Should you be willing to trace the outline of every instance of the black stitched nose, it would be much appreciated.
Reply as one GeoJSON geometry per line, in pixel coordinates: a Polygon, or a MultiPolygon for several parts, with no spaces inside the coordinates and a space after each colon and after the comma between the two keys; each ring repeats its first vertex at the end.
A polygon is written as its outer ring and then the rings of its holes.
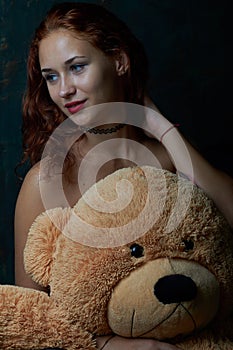
{"type": "Polygon", "coordinates": [[[192,300],[196,297],[197,293],[197,286],[191,278],[184,275],[178,274],[171,275],[165,276],[158,280],[158,281],[154,286],[154,293],[158,300],[164,304],[178,303],[192,300]]]}

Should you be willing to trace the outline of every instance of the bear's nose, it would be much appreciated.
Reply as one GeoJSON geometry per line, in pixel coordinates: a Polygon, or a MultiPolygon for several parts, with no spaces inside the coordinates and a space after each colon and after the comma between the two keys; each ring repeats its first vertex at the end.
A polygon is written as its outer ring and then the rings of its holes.
{"type": "Polygon", "coordinates": [[[161,278],[158,281],[154,286],[154,293],[158,300],[164,304],[178,303],[192,300],[196,297],[197,293],[197,286],[191,278],[181,274],[174,274],[172,275],[168,275],[161,278]]]}

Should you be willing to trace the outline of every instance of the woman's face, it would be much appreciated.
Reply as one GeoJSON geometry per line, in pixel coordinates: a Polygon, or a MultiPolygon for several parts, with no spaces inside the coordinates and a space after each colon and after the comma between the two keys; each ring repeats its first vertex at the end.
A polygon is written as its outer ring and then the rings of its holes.
{"type": "Polygon", "coordinates": [[[97,49],[86,40],[78,39],[70,32],[63,30],[58,30],[53,32],[47,37],[40,42],[39,51],[39,58],[42,74],[46,81],[51,99],[67,116],[76,113],[83,108],[106,102],[124,101],[124,96],[123,87],[120,76],[122,74],[121,65],[117,60],[108,57],[101,51],[97,49]]]}

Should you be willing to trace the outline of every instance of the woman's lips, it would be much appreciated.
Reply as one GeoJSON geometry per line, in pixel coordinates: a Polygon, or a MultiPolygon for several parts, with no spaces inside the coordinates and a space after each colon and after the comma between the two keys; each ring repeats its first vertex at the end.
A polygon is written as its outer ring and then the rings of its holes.
{"type": "Polygon", "coordinates": [[[74,114],[81,110],[83,108],[86,101],[86,98],[85,100],[79,101],[74,101],[66,104],[65,106],[71,114],[74,114]]]}

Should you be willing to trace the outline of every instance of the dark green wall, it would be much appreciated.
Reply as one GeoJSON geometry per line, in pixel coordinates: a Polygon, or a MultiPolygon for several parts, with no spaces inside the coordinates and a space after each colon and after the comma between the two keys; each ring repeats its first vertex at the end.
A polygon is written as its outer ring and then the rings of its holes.
{"type": "MultiPolygon", "coordinates": [[[[132,30],[144,43],[149,57],[151,72],[150,84],[152,96],[163,113],[170,119],[181,124],[181,130],[201,151],[213,164],[233,175],[232,136],[231,122],[232,116],[231,100],[232,64],[230,29],[230,7],[231,1],[223,0],[219,1],[209,0],[113,0],[104,2],[107,7],[128,23],[132,30]]],[[[33,31],[47,10],[55,2],[48,0],[18,0],[13,1],[0,0],[0,53],[1,75],[0,79],[1,87],[0,100],[1,104],[0,129],[0,173],[1,177],[0,204],[0,283],[13,283],[13,219],[15,202],[20,184],[14,174],[14,167],[20,158],[21,150],[21,100],[25,84],[25,62],[29,43],[33,31]]]]}

